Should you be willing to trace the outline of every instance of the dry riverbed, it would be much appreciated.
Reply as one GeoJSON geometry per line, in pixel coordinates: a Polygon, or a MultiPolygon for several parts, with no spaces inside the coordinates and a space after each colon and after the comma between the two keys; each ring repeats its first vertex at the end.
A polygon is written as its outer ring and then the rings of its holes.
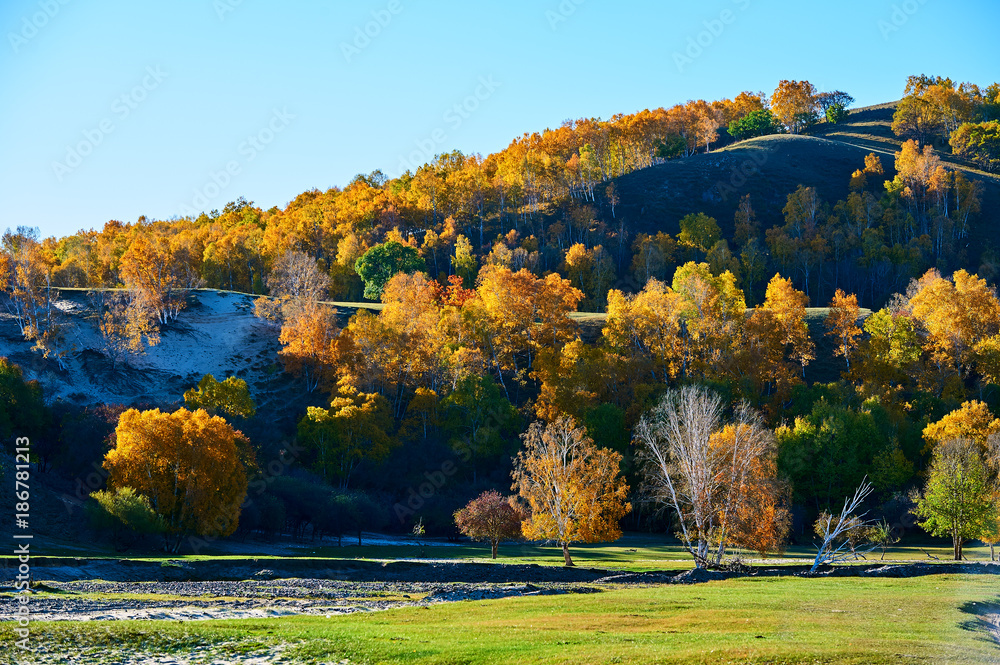
{"type": "MultiPolygon", "coordinates": [[[[594,592],[599,588],[565,583],[505,583],[350,582],[326,579],[275,579],[277,580],[158,582],[112,582],[100,581],[48,582],[36,587],[31,603],[31,616],[34,621],[102,621],[132,619],[177,620],[267,618],[301,614],[330,616],[444,602],[494,599],[515,596],[594,592]]],[[[17,605],[13,593],[0,594],[0,621],[12,618],[17,605]]]]}

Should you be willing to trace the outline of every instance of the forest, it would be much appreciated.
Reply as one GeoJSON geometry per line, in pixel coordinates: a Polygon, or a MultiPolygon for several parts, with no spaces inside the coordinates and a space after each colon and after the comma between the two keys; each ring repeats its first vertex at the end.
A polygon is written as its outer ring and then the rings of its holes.
{"type": "Polygon", "coordinates": [[[597,119],[581,119],[520,137],[488,157],[451,152],[394,179],[378,171],[357,176],[345,187],[303,192],[284,208],[263,209],[242,198],[200,215],[164,220],[110,221],[101,229],[48,239],[26,225],[7,231],[2,240],[0,283],[10,317],[53,373],[77,352],[60,291],[86,290],[104,358],[113,371],[135,364],[182,317],[193,292],[212,288],[250,295],[279,343],[278,360],[295,396],[277,405],[236,377],[206,377],[172,403],[82,406],[45,401],[44,382],[25,381],[21,368],[6,360],[1,365],[0,433],[32,432],[43,471],[71,479],[104,468],[86,504],[91,526],[126,547],[156,532],[172,551],[228,536],[313,538],[373,529],[455,536],[476,531],[454,513],[485,492],[517,490],[523,500],[504,502],[532,538],[569,542],[613,539],[621,528],[677,534],[702,565],[721,541],[763,552],[814,539],[813,525],[833,521],[852,495],[896,537],[908,531],[952,537],[958,559],[965,540],[1000,541],[1000,301],[993,285],[1000,276],[998,248],[980,239],[995,237],[997,214],[985,205],[1000,158],[1000,86],[911,75],[892,115],[892,156],[872,150],[840,177],[845,199],[824,201],[815,182],[782,191],[780,216],[749,193],[736,192],[731,219],[715,219],[693,198],[678,218],[635,224],[622,178],[669,163],[687,164],[766,137],[807,137],[848,121],[853,100],[845,91],[820,92],[809,81],[781,81],[775,90],[597,119]],[[554,518],[536,481],[557,462],[556,440],[583,457],[564,467],[565,481],[590,506],[570,529],[554,518]],[[689,454],[714,475],[736,473],[726,456],[742,458],[737,492],[699,504],[697,482],[676,469],[689,454]],[[178,499],[175,473],[150,482],[149,460],[163,458],[188,465],[187,500],[178,499]],[[954,522],[954,478],[966,480],[965,518],[954,522]],[[699,410],[704,446],[694,446],[694,420],[683,409],[699,410]]]}

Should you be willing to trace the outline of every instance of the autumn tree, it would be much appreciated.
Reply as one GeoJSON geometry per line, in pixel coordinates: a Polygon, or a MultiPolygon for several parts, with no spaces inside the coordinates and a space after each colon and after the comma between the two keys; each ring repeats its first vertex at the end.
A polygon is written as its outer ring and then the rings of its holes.
{"type": "Polygon", "coordinates": [[[1000,300],[984,280],[963,270],[957,270],[949,280],[932,270],[927,272],[914,286],[908,305],[923,337],[921,345],[929,360],[925,384],[932,386],[939,395],[950,385],[957,385],[973,368],[977,358],[976,347],[980,342],[1000,333],[1000,300]]]}
{"type": "Polygon", "coordinates": [[[916,367],[921,355],[921,351],[914,320],[903,313],[894,313],[887,309],[882,309],[866,318],[863,325],[865,336],[858,348],[859,363],[855,367],[855,374],[868,385],[880,391],[893,392],[903,389],[911,375],[916,372],[916,367]]]}
{"type": "Polygon", "coordinates": [[[685,367],[685,342],[683,335],[685,327],[682,314],[684,307],[683,297],[675,292],[667,285],[655,279],[650,279],[639,294],[628,296],[617,290],[610,291],[606,322],[602,332],[603,338],[612,348],[627,357],[645,356],[652,360],[651,374],[658,380],[668,382],[678,376],[685,367]]]}
{"type": "Polygon", "coordinates": [[[834,352],[835,356],[843,357],[849,369],[850,367],[850,359],[858,345],[858,339],[863,332],[858,325],[860,314],[856,294],[847,295],[839,288],[831,301],[825,323],[827,330],[826,335],[834,339],[835,345],[834,352]]]}
{"type": "Polygon", "coordinates": [[[462,307],[462,325],[468,332],[470,341],[476,345],[489,360],[504,391],[510,397],[504,374],[509,372],[517,380],[523,380],[531,370],[534,357],[542,347],[558,348],[575,336],[576,325],[569,317],[583,298],[583,293],[557,274],[552,274],[540,279],[524,268],[516,272],[502,266],[485,266],[480,273],[475,296],[462,307]]]}
{"type": "Polygon", "coordinates": [[[978,446],[972,441],[965,439],[953,439],[941,443],[936,448],[924,491],[914,512],[922,520],[918,524],[934,536],[948,536],[952,537],[954,561],[963,560],[963,546],[966,541],[979,538],[995,529],[996,505],[988,474],[978,446]]]}
{"type": "Polygon", "coordinates": [[[972,161],[985,170],[992,172],[1000,168],[1000,121],[995,120],[981,123],[965,123],[961,125],[952,133],[949,141],[954,154],[972,161]]]}
{"type": "Polygon", "coordinates": [[[66,335],[66,324],[56,303],[59,295],[52,282],[52,272],[54,260],[45,249],[39,238],[38,228],[22,227],[13,232],[8,229],[0,240],[0,285],[8,293],[7,309],[16,322],[25,340],[34,342],[33,350],[41,352],[44,357],[54,359],[61,368],[65,368],[65,358],[72,349],[66,335]]]}
{"type": "Polygon", "coordinates": [[[631,510],[631,505],[626,501],[629,489],[619,470],[622,457],[619,453],[596,447],[586,433],[571,417],[562,417],[546,425],[535,421],[522,436],[524,447],[514,460],[513,487],[529,504],[531,515],[522,527],[525,538],[554,540],[561,545],[566,566],[574,566],[569,551],[570,543],[614,541],[622,535],[618,521],[631,510]]]}
{"type": "Polygon", "coordinates": [[[721,238],[721,231],[717,221],[713,218],[703,213],[692,213],[680,219],[680,232],[677,237],[678,241],[706,252],[721,238]]]}
{"type": "Polygon", "coordinates": [[[284,362],[286,370],[304,379],[307,391],[311,392],[322,386],[330,387],[336,381],[337,337],[338,331],[335,321],[335,310],[323,304],[312,301],[304,301],[285,308],[284,318],[279,336],[282,347],[278,354],[284,362]]]}
{"type": "Polygon", "coordinates": [[[956,439],[971,441],[977,445],[980,451],[996,470],[1000,470],[1000,451],[994,448],[993,443],[1000,434],[1000,418],[996,418],[984,402],[973,400],[964,403],[957,409],[947,414],[937,421],[929,424],[923,429],[923,436],[928,448],[932,449],[944,442],[956,439]]]}
{"type": "Polygon", "coordinates": [[[96,323],[100,338],[101,349],[112,364],[113,371],[126,361],[144,354],[148,348],[155,346],[160,342],[159,328],[153,318],[151,310],[135,298],[132,292],[96,291],[91,293],[91,301],[96,311],[96,323]]]}
{"type": "Polygon", "coordinates": [[[782,80],[771,96],[771,110],[779,121],[787,128],[790,133],[797,134],[816,121],[818,105],[815,87],[809,81],[796,81],[782,80]]]}
{"type": "Polygon", "coordinates": [[[699,568],[720,566],[729,546],[739,546],[762,550],[781,550],[790,524],[789,514],[782,504],[786,492],[776,473],[776,448],[773,436],[756,413],[745,404],[738,405],[731,418],[726,418],[722,400],[717,394],[698,386],[688,386],[668,393],[639,421],[634,435],[641,452],[646,492],[652,502],[676,514],[680,538],[699,568]]]}
{"type": "Polygon", "coordinates": [[[474,541],[485,541],[490,543],[492,559],[497,559],[498,544],[502,541],[515,540],[520,539],[522,532],[522,521],[527,517],[514,497],[503,497],[493,489],[482,493],[463,508],[454,513],[455,523],[461,533],[474,541]]]}
{"type": "Polygon", "coordinates": [[[153,509],[163,520],[167,550],[177,552],[185,536],[227,536],[235,531],[247,488],[247,470],[254,467],[253,455],[246,437],[218,416],[211,416],[204,410],[189,411],[183,408],[172,413],[131,409],[122,414],[115,432],[115,447],[105,456],[104,467],[108,472],[108,487],[113,490],[129,487],[148,498],[153,509]]]}
{"type": "Polygon", "coordinates": [[[810,337],[808,325],[805,319],[806,314],[805,307],[808,303],[808,296],[794,288],[790,279],[783,278],[778,273],[769,283],[766,292],[765,300],[760,309],[770,314],[777,325],[780,337],[780,342],[787,350],[787,357],[800,366],[803,376],[806,367],[815,356],[815,346],[810,337]]]}
{"type": "Polygon", "coordinates": [[[392,434],[393,422],[388,402],[382,395],[360,392],[351,385],[342,385],[328,409],[308,406],[306,414],[299,423],[298,436],[308,449],[313,460],[313,467],[328,480],[337,480],[342,488],[347,488],[354,470],[364,461],[379,463],[390,453],[395,444],[392,434]]]}
{"type": "Polygon", "coordinates": [[[744,294],[738,287],[736,278],[729,270],[715,276],[706,263],[689,262],[676,269],[670,288],[681,297],[681,315],[685,322],[684,368],[683,373],[690,378],[717,380],[732,380],[737,348],[740,344],[746,309],[744,294]]]}
{"type": "Polygon", "coordinates": [[[190,288],[197,285],[198,279],[182,257],[183,251],[171,238],[148,227],[138,228],[128,248],[121,258],[120,267],[120,277],[126,288],[130,290],[137,305],[149,309],[160,324],[165,324],[175,319],[186,304],[186,297],[190,288]]]}
{"type": "Polygon", "coordinates": [[[203,409],[214,415],[220,411],[232,417],[252,418],[257,411],[245,380],[230,376],[221,382],[217,381],[212,374],[206,374],[199,382],[196,389],[192,388],[184,393],[184,401],[190,409],[203,409]]]}

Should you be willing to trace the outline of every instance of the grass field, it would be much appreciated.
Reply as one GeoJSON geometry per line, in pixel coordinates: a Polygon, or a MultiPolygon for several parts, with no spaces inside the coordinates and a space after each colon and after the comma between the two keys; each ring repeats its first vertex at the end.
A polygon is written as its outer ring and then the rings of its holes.
{"type": "MultiPolygon", "coordinates": [[[[288,548],[286,554],[267,553],[268,545],[262,545],[260,552],[252,552],[252,543],[241,553],[228,553],[223,549],[209,549],[199,554],[168,554],[157,552],[115,552],[109,548],[65,549],[50,545],[40,549],[38,555],[52,562],[64,557],[68,561],[78,557],[156,561],[183,560],[255,559],[259,560],[297,558],[347,560],[356,559],[381,560],[417,559],[491,562],[489,545],[472,543],[458,545],[412,544],[357,546],[355,541],[345,536],[342,547],[329,539],[315,543],[305,542],[288,548]]],[[[660,535],[629,533],[614,543],[576,544],[569,549],[577,566],[636,571],[692,568],[692,559],[675,540],[660,535]]],[[[497,563],[563,566],[562,551],[558,546],[536,543],[501,543],[497,563]]],[[[951,560],[950,540],[924,538],[914,540],[908,537],[885,553],[885,562],[931,561],[928,554],[945,561],[951,560]]],[[[811,562],[816,552],[814,547],[807,545],[790,546],[783,555],[769,555],[769,561],[776,563],[794,563],[811,562]]],[[[990,549],[975,540],[965,545],[964,552],[968,561],[990,561],[990,549]]],[[[16,557],[0,555],[0,568],[16,564],[16,557]]],[[[868,554],[868,562],[880,560],[881,551],[868,554]]],[[[755,559],[760,556],[756,553],[743,553],[744,558],[755,559]]],[[[44,579],[44,568],[38,568],[37,578],[44,579]]]]}
{"type": "MultiPolygon", "coordinates": [[[[973,663],[997,662],[1000,651],[980,615],[1000,611],[996,578],[980,576],[938,576],[913,579],[743,579],[703,584],[622,589],[591,594],[528,597],[453,603],[333,617],[301,617],[261,620],[178,622],[136,621],[33,624],[32,643],[44,650],[35,655],[38,662],[55,663],[63,654],[91,664],[121,662],[123,657],[167,652],[179,657],[204,656],[204,662],[244,654],[280,652],[287,662],[414,663],[973,663]]],[[[10,625],[0,628],[0,660],[15,663],[10,625]]]]}

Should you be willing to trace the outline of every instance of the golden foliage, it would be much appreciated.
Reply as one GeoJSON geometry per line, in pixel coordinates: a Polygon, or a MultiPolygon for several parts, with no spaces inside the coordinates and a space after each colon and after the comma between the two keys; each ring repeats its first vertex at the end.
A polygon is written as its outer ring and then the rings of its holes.
{"type": "Polygon", "coordinates": [[[200,409],[192,412],[182,408],[172,413],[131,409],[122,414],[115,432],[116,446],[105,456],[104,467],[109,471],[108,484],[112,489],[130,487],[149,498],[153,510],[162,517],[165,528],[176,537],[174,552],[185,535],[226,536],[235,531],[247,488],[247,468],[253,466],[253,456],[246,437],[223,420],[200,409]]]}
{"type": "Polygon", "coordinates": [[[619,470],[621,454],[595,446],[584,430],[571,417],[561,417],[546,426],[539,422],[533,423],[522,437],[524,447],[515,460],[513,488],[528,502],[532,514],[523,527],[525,538],[555,540],[562,544],[566,565],[573,565],[567,547],[574,542],[598,542],[615,540],[621,536],[618,521],[632,509],[627,499],[629,489],[619,470]]]}

